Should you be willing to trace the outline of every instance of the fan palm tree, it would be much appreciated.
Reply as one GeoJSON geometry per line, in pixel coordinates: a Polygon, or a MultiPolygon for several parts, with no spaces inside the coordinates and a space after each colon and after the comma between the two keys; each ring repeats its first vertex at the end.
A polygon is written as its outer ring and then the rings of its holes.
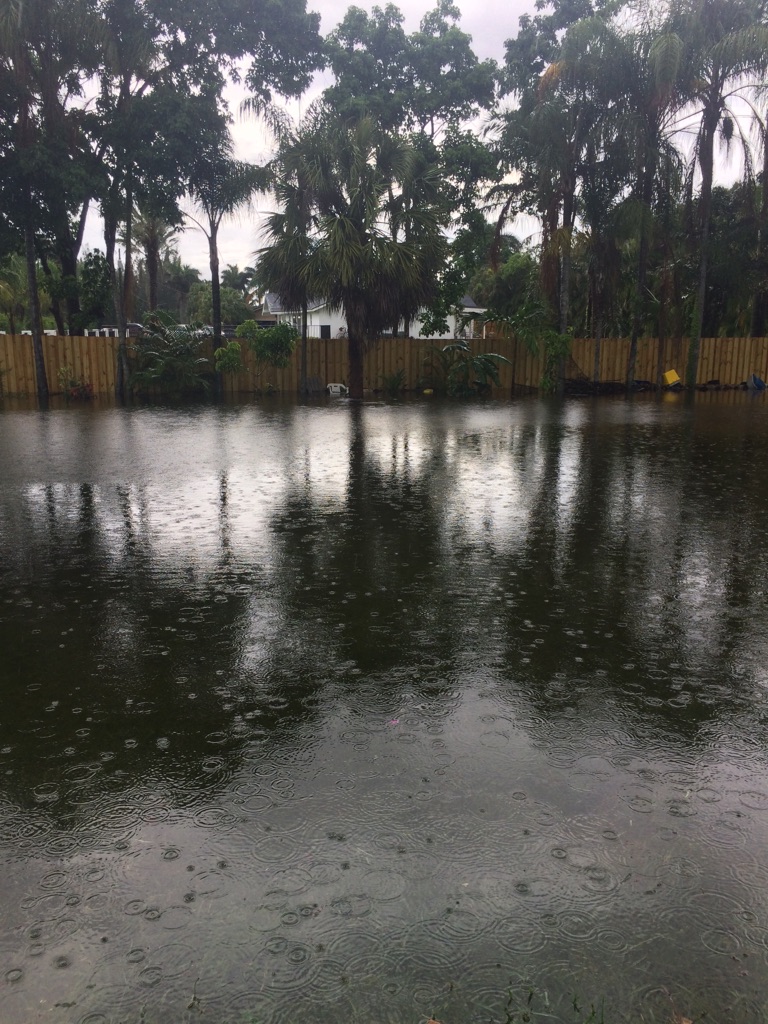
{"type": "Polygon", "coordinates": [[[294,267],[307,291],[324,297],[332,308],[343,310],[347,326],[350,398],[359,399],[363,396],[364,354],[367,342],[398,319],[411,320],[420,307],[429,303],[438,289],[438,275],[447,245],[441,231],[440,178],[434,168],[421,168],[411,147],[396,137],[382,133],[367,116],[353,122],[343,121],[325,109],[320,111],[287,159],[298,162],[317,217],[311,246],[306,254],[297,253],[294,267]],[[390,195],[417,189],[423,202],[409,213],[408,241],[393,234],[390,195]]]}

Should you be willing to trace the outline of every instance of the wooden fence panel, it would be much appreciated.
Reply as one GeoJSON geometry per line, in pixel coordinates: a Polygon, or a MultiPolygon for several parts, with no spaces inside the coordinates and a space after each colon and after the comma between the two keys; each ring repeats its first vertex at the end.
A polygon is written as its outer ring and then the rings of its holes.
{"type": "MultiPolygon", "coordinates": [[[[58,371],[66,365],[76,377],[91,383],[94,394],[112,396],[115,391],[118,339],[102,337],[45,337],[43,346],[50,393],[59,391],[58,371]]],[[[717,379],[723,385],[735,386],[749,379],[752,373],[768,380],[768,338],[703,338],[701,344],[698,384],[717,379]]],[[[366,354],[364,384],[370,390],[382,390],[384,379],[404,370],[406,390],[416,389],[424,375],[424,359],[431,345],[442,346],[446,342],[425,339],[383,338],[372,345],[366,354]]],[[[473,352],[496,352],[510,361],[500,365],[501,392],[509,394],[514,387],[538,388],[543,372],[543,356],[530,351],[524,343],[501,330],[488,332],[488,337],[471,341],[473,352]]],[[[10,395],[35,395],[36,385],[31,335],[0,335],[0,367],[3,393],[10,395]]],[[[224,390],[229,395],[258,392],[269,384],[285,393],[298,391],[300,354],[298,346],[290,365],[282,370],[267,369],[259,373],[251,352],[243,343],[243,369],[238,375],[225,375],[224,390]]],[[[323,386],[347,381],[347,338],[307,339],[308,375],[323,386]]],[[[658,372],[674,369],[684,379],[688,347],[688,339],[666,339],[659,367],[658,340],[644,337],[638,343],[636,378],[655,382],[658,372]]],[[[629,339],[606,338],[601,342],[600,382],[615,382],[625,380],[629,339]]],[[[572,345],[569,375],[592,380],[594,361],[594,343],[592,339],[575,339],[572,345]]]]}
{"type": "MultiPolygon", "coordinates": [[[[116,375],[118,340],[114,338],[66,337],[45,335],[43,341],[43,352],[49,391],[53,394],[60,392],[59,371],[64,367],[68,367],[74,377],[91,384],[94,394],[114,394],[116,375]]],[[[35,395],[37,388],[31,335],[0,335],[0,371],[4,371],[2,379],[2,392],[11,395],[35,395]]]]}

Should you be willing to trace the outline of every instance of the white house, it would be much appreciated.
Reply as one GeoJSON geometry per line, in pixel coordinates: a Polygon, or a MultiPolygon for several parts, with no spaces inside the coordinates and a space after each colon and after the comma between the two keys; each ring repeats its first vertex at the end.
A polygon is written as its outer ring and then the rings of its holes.
{"type": "MultiPolygon", "coordinates": [[[[342,313],[337,311],[331,312],[328,308],[326,301],[321,299],[312,299],[308,301],[307,314],[307,332],[309,337],[325,339],[329,339],[346,335],[346,324],[342,313]]],[[[297,330],[301,331],[301,311],[285,309],[277,295],[269,291],[265,296],[263,306],[264,312],[275,316],[278,323],[291,323],[297,330]]]]}
{"type": "MultiPolygon", "coordinates": [[[[342,311],[330,311],[324,299],[313,299],[308,302],[307,315],[307,331],[309,337],[327,339],[346,336],[346,323],[342,311]]],[[[465,295],[456,310],[447,317],[449,330],[443,334],[433,335],[431,340],[449,340],[457,338],[468,338],[473,336],[473,324],[465,319],[467,315],[479,315],[485,312],[485,308],[477,305],[471,296],[465,295]]],[[[301,331],[301,311],[285,309],[275,293],[267,293],[263,305],[264,312],[275,316],[278,322],[287,322],[292,324],[297,330],[301,331]]],[[[418,315],[409,326],[409,335],[416,339],[420,338],[421,321],[418,315]]],[[[391,334],[391,330],[382,332],[385,336],[391,334]]],[[[481,330],[484,336],[484,324],[481,330]]]]}

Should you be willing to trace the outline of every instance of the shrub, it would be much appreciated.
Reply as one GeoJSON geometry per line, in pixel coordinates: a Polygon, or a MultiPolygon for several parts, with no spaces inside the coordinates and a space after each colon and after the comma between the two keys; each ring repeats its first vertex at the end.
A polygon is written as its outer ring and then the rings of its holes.
{"type": "Polygon", "coordinates": [[[210,388],[209,360],[200,354],[203,343],[209,336],[209,332],[199,324],[179,325],[167,314],[155,313],[149,319],[147,326],[135,345],[138,361],[138,368],[131,377],[131,387],[149,386],[158,389],[161,393],[178,395],[205,392],[210,388]]]}
{"type": "Polygon", "coordinates": [[[284,323],[278,324],[270,328],[261,328],[254,320],[248,320],[238,326],[237,335],[245,340],[253,353],[261,369],[268,366],[280,369],[288,366],[292,357],[299,334],[292,325],[284,323]]]}
{"type": "Polygon", "coordinates": [[[73,368],[67,365],[62,365],[57,372],[57,377],[60,390],[68,400],[86,400],[93,397],[93,391],[90,382],[83,378],[77,377],[73,368]]]}
{"type": "Polygon", "coordinates": [[[464,341],[457,341],[441,347],[433,347],[429,349],[424,361],[425,374],[421,381],[423,385],[431,387],[436,391],[456,397],[462,397],[487,392],[492,384],[500,385],[499,371],[498,367],[500,363],[509,363],[509,360],[497,353],[487,353],[473,354],[468,343],[464,341]]]}
{"type": "Polygon", "coordinates": [[[215,367],[217,373],[239,373],[242,368],[241,349],[239,342],[232,340],[227,345],[217,348],[214,353],[215,367]]]}

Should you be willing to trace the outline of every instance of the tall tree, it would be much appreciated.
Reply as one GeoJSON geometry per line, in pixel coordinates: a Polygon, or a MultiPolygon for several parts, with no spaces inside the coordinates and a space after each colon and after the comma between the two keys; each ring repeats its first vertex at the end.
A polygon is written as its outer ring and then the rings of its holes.
{"type": "Polygon", "coordinates": [[[351,398],[362,399],[364,354],[366,343],[399,318],[410,320],[436,293],[437,277],[445,252],[445,239],[441,230],[440,178],[434,168],[424,168],[413,149],[397,137],[381,131],[369,117],[349,123],[324,110],[300,141],[300,151],[290,158],[303,164],[318,219],[312,250],[295,267],[308,289],[344,312],[348,335],[349,385],[351,398]],[[422,199],[418,208],[410,211],[408,236],[400,235],[392,220],[395,215],[390,204],[392,193],[418,192],[422,199]]]}
{"type": "Polygon", "coordinates": [[[201,220],[188,213],[187,215],[204,233],[208,242],[211,277],[213,312],[212,322],[215,346],[221,343],[222,322],[221,309],[221,288],[219,268],[218,234],[222,221],[247,205],[256,191],[268,189],[270,178],[267,169],[236,160],[231,154],[233,147],[229,132],[223,130],[211,135],[195,157],[190,174],[189,192],[201,215],[201,220]]]}
{"type": "Polygon", "coordinates": [[[556,380],[550,382],[560,391],[564,382],[566,343],[570,327],[570,299],[573,232],[578,211],[579,171],[586,146],[597,127],[601,110],[594,75],[585,74],[582,62],[565,58],[562,40],[578,23],[610,17],[611,5],[589,0],[557,1],[551,12],[521,17],[517,38],[506,41],[505,70],[501,91],[514,97],[518,105],[500,113],[495,120],[496,148],[502,172],[516,179],[503,181],[489,191],[490,201],[500,204],[498,230],[500,234],[506,223],[520,213],[534,214],[541,222],[541,284],[552,310],[552,323],[542,325],[542,332],[556,348],[547,359],[556,380]]]}
{"type": "Polygon", "coordinates": [[[306,395],[308,389],[307,352],[307,310],[311,284],[306,275],[299,272],[305,265],[314,247],[313,231],[316,226],[315,198],[305,155],[301,129],[285,137],[273,167],[274,182],[272,189],[279,209],[268,217],[265,227],[266,246],[258,252],[255,279],[261,288],[275,292],[282,302],[284,308],[301,311],[299,392],[306,395]]]}
{"type": "Polygon", "coordinates": [[[11,197],[18,214],[16,222],[22,233],[28,292],[37,393],[41,402],[47,401],[49,393],[43,350],[42,320],[39,301],[35,239],[37,224],[36,206],[39,199],[39,185],[36,172],[40,155],[40,127],[33,63],[28,41],[35,31],[35,18],[40,12],[35,3],[7,4],[0,17],[0,55],[4,77],[9,81],[12,106],[10,118],[13,134],[14,149],[5,163],[7,195],[11,197]]]}
{"type": "Polygon", "coordinates": [[[719,132],[726,145],[740,138],[739,119],[734,109],[734,101],[749,96],[760,83],[768,67],[768,24],[764,22],[765,8],[762,0],[673,0],[668,27],[679,36],[682,44],[681,73],[683,100],[689,100],[699,120],[695,151],[695,165],[701,178],[697,206],[698,236],[698,282],[686,373],[686,383],[690,388],[696,385],[706,300],[716,139],[719,132]]]}
{"type": "Polygon", "coordinates": [[[299,95],[320,60],[319,18],[306,12],[306,0],[283,0],[278,17],[270,0],[188,0],[183,4],[138,0],[102,0],[106,40],[98,106],[99,126],[92,143],[104,166],[106,179],[101,200],[105,223],[106,254],[115,276],[118,321],[124,334],[130,285],[133,240],[130,218],[134,203],[151,201],[152,209],[173,221],[177,201],[190,183],[190,166],[197,176],[197,187],[212,197],[217,160],[205,141],[213,136],[221,119],[221,91],[226,75],[243,79],[253,95],[267,103],[274,90],[283,95],[299,95]],[[118,226],[125,224],[125,265],[121,281],[115,251],[118,226]],[[207,186],[203,166],[208,163],[207,186]]]}
{"type": "Polygon", "coordinates": [[[163,217],[157,216],[148,211],[139,209],[133,215],[133,239],[143,253],[147,274],[150,312],[156,310],[158,305],[158,283],[164,255],[179,231],[178,227],[167,222],[163,217]]]}

